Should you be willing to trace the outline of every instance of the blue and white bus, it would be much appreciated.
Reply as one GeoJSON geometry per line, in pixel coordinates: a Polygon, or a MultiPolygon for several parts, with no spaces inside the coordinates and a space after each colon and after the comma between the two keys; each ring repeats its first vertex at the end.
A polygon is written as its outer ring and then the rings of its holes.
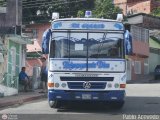
{"type": "Polygon", "coordinates": [[[48,62],[49,66],[48,69],[48,99],[50,107],[57,108],[61,107],[65,102],[80,101],[101,101],[101,102],[113,104],[115,107],[120,108],[123,106],[125,97],[126,79],[126,71],[125,48],[125,32],[124,25],[120,22],[116,20],[103,19],[93,18],[67,18],[63,19],[56,19],[52,21],[51,30],[52,37],[49,44],[49,58],[48,62]]]}

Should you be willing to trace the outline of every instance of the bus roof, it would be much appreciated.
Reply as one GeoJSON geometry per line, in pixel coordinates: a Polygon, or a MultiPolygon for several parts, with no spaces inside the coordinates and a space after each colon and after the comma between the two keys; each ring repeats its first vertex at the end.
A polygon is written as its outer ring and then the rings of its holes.
{"type": "Polygon", "coordinates": [[[68,30],[76,30],[74,29],[79,30],[114,30],[118,31],[120,30],[124,30],[124,27],[122,22],[116,20],[108,19],[91,18],[66,18],[62,19],[59,19],[53,20],[52,25],[52,30],[63,30],[61,29],[68,30]]]}
{"type": "Polygon", "coordinates": [[[64,21],[98,21],[111,22],[118,22],[123,23],[121,22],[116,20],[110,19],[96,18],[64,18],[60,19],[56,19],[51,22],[64,21]]]}

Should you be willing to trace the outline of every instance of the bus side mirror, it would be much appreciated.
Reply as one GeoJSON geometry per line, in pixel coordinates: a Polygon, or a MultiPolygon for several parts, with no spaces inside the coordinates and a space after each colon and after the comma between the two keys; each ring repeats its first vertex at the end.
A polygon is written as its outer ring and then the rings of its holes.
{"type": "Polygon", "coordinates": [[[125,48],[125,55],[132,55],[133,54],[132,41],[132,37],[128,30],[126,30],[125,35],[125,40],[124,44],[125,48]]]}
{"type": "Polygon", "coordinates": [[[55,57],[55,40],[52,40],[50,43],[50,57],[55,57]]]}
{"type": "Polygon", "coordinates": [[[51,38],[51,29],[47,29],[43,34],[42,39],[42,53],[45,54],[49,54],[49,42],[51,38]]]}

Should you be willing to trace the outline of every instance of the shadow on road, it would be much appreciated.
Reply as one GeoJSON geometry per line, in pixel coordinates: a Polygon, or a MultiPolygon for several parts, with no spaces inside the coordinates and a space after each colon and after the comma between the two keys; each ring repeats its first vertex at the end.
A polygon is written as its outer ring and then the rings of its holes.
{"type": "Polygon", "coordinates": [[[80,102],[74,103],[68,106],[69,105],[62,107],[64,108],[57,109],[57,110],[58,113],[65,112],[71,113],[69,112],[78,113],[97,113],[101,114],[105,113],[114,115],[123,114],[158,114],[159,116],[160,110],[160,97],[126,97],[126,101],[122,109],[119,110],[111,107],[107,104],[92,102],[80,102]]]}

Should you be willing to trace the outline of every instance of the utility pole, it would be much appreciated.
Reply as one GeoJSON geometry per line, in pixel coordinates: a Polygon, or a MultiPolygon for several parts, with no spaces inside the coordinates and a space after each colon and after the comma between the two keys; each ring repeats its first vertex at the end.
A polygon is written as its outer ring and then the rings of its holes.
{"type": "Polygon", "coordinates": [[[15,31],[15,36],[17,32],[18,19],[18,0],[16,0],[16,18],[15,31]]]}

